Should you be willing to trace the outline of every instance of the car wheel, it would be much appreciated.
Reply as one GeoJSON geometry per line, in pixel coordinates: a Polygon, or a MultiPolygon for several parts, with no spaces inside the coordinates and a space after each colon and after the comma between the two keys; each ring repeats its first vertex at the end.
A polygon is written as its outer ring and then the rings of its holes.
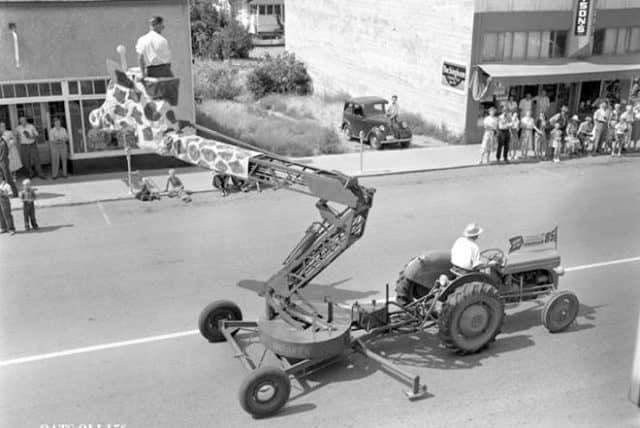
{"type": "Polygon", "coordinates": [[[401,148],[408,148],[410,145],[410,141],[408,141],[400,143],[401,148]]]}
{"type": "Polygon", "coordinates": [[[352,136],[351,135],[351,129],[349,124],[345,123],[344,125],[343,123],[342,130],[343,134],[348,141],[351,140],[352,136]]]}
{"type": "Polygon", "coordinates": [[[375,134],[371,134],[369,138],[369,143],[372,149],[379,150],[382,148],[382,145],[379,140],[375,134]]]}

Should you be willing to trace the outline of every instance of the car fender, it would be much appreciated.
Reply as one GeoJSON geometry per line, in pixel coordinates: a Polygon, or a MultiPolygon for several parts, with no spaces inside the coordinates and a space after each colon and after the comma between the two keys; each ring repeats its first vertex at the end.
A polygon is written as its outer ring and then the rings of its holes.
{"type": "Polygon", "coordinates": [[[448,296],[452,294],[455,290],[462,286],[471,282],[479,282],[488,283],[499,289],[499,284],[496,283],[496,280],[489,275],[483,272],[473,272],[468,274],[461,276],[452,281],[445,289],[438,298],[439,301],[444,302],[447,300],[448,296]]]}
{"type": "Polygon", "coordinates": [[[370,136],[374,133],[379,140],[383,139],[381,137],[382,132],[379,130],[378,126],[374,126],[367,132],[365,140],[369,140],[370,136]]]}

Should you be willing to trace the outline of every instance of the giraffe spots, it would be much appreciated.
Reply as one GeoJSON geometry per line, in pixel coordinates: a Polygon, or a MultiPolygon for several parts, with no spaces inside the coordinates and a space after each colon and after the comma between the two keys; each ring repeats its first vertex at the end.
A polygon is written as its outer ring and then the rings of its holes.
{"type": "Polygon", "coordinates": [[[162,116],[158,111],[157,109],[157,105],[155,102],[151,101],[144,106],[144,114],[147,119],[154,122],[159,120],[162,116]]]}
{"type": "Polygon", "coordinates": [[[199,149],[196,144],[191,144],[189,145],[188,146],[188,156],[193,162],[197,162],[200,157],[200,153],[199,149]]]}
{"type": "Polygon", "coordinates": [[[147,125],[142,131],[143,137],[145,141],[152,141],[153,139],[153,131],[150,126],[149,128],[147,125]]]}
{"type": "Polygon", "coordinates": [[[219,151],[218,154],[222,159],[226,161],[230,161],[233,157],[234,153],[230,151],[225,150],[223,151],[219,151]]]}
{"type": "Polygon", "coordinates": [[[125,101],[126,97],[126,92],[116,86],[115,90],[113,95],[119,104],[121,104],[125,101]]]}
{"type": "Polygon", "coordinates": [[[134,90],[130,91],[129,90],[128,99],[136,103],[140,101],[140,95],[138,91],[134,90]]]}
{"type": "Polygon", "coordinates": [[[121,120],[119,123],[120,127],[123,128],[127,127],[128,126],[128,122],[124,120],[121,120]]]}
{"type": "Polygon", "coordinates": [[[203,168],[208,169],[210,168],[210,165],[203,159],[198,162],[198,166],[199,166],[203,168]]]}
{"type": "Polygon", "coordinates": [[[103,113],[102,109],[97,109],[90,112],[89,116],[89,120],[92,127],[97,128],[100,126],[101,119],[101,115],[102,117],[104,112],[103,113]]]}
{"type": "Polygon", "coordinates": [[[116,81],[118,85],[120,85],[129,89],[134,89],[135,87],[134,83],[126,74],[126,73],[120,70],[115,70],[116,81]]]}
{"type": "Polygon", "coordinates": [[[234,161],[229,163],[228,164],[232,173],[235,174],[239,175],[244,173],[245,169],[241,163],[237,160],[234,161]]]}
{"type": "Polygon", "coordinates": [[[228,169],[227,165],[221,160],[220,160],[215,164],[214,168],[216,171],[217,172],[222,173],[226,173],[228,169]]]}
{"type": "Polygon", "coordinates": [[[175,114],[173,110],[168,110],[165,116],[170,123],[175,124],[177,121],[175,114]]]}
{"type": "Polygon", "coordinates": [[[113,125],[114,123],[114,121],[109,113],[106,113],[103,117],[103,122],[108,125],[113,125]]]}
{"type": "Polygon", "coordinates": [[[120,105],[116,105],[113,111],[115,115],[122,117],[126,116],[127,112],[127,109],[120,105]]]}
{"type": "Polygon", "coordinates": [[[201,152],[203,156],[206,161],[212,163],[216,161],[217,155],[213,149],[208,147],[202,147],[201,152]]]}

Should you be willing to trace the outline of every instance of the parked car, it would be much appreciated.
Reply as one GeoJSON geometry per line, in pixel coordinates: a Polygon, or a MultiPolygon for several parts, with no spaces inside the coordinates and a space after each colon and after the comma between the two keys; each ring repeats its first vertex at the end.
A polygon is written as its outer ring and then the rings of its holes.
{"type": "Polygon", "coordinates": [[[345,101],[341,128],[347,138],[359,138],[360,132],[364,132],[364,140],[369,143],[371,147],[377,150],[388,144],[398,144],[404,148],[409,147],[412,137],[412,133],[408,126],[405,122],[391,121],[386,115],[386,106],[389,102],[383,98],[374,96],[355,98],[345,101]]]}

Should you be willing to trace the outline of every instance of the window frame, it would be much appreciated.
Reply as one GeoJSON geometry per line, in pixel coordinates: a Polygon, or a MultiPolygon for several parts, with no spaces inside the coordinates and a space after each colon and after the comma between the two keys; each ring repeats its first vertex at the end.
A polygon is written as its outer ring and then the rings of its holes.
{"type": "Polygon", "coordinates": [[[482,45],[480,48],[480,60],[489,62],[498,61],[510,62],[533,61],[551,58],[563,58],[567,56],[567,43],[569,30],[565,29],[547,29],[543,30],[511,31],[491,31],[483,33],[482,38],[482,45]],[[521,45],[514,42],[519,39],[521,34],[524,34],[524,44],[521,56],[514,57],[514,48],[521,45]],[[535,46],[537,52],[535,56],[530,57],[530,51],[533,47],[530,44],[534,33],[539,39],[535,46]],[[549,46],[545,46],[543,42],[545,38],[545,33],[549,33],[549,46]],[[563,49],[559,50],[558,40],[564,39],[563,49]],[[495,53],[492,56],[485,55],[486,51],[495,53]],[[494,45],[490,50],[487,42],[494,45]]]}

